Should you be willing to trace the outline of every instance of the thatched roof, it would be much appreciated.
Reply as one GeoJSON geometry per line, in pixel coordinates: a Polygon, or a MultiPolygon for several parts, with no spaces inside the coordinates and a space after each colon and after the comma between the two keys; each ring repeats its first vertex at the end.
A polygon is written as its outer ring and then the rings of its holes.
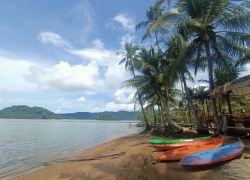
{"type": "Polygon", "coordinates": [[[229,92],[230,94],[230,96],[243,96],[250,95],[250,75],[246,75],[248,76],[245,76],[231,82],[227,83],[223,86],[220,87],[220,90],[221,88],[223,94],[229,92]]]}
{"type": "MultiPolygon", "coordinates": [[[[215,96],[219,94],[223,95],[228,94],[232,97],[233,96],[245,96],[250,95],[250,75],[249,75],[242,77],[238,79],[227,83],[222,86],[221,86],[214,88],[214,90],[213,94],[215,96]]],[[[194,95],[190,98],[195,99],[202,99],[207,98],[211,95],[213,95],[209,93],[209,91],[204,91],[204,92],[197,94],[194,95]]]]}

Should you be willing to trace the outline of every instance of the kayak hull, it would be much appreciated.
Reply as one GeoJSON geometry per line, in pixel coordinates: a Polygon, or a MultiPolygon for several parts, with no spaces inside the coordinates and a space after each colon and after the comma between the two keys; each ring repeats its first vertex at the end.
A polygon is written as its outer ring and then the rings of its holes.
{"type": "Polygon", "coordinates": [[[179,139],[154,139],[147,141],[151,144],[170,144],[174,143],[187,142],[199,140],[208,139],[212,137],[210,136],[202,136],[204,137],[195,138],[179,139]]]}
{"type": "Polygon", "coordinates": [[[152,146],[153,148],[161,151],[165,151],[174,149],[188,146],[193,145],[197,145],[210,142],[213,142],[215,138],[211,138],[207,139],[194,141],[182,142],[178,143],[166,144],[153,144],[152,146]]]}
{"type": "Polygon", "coordinates": [[[218,139],[214,138],[212,141],[196,145],[192,145],[184,147],[171,150],[161,153],[157,158],[157,160],[162,161],[173,161],[180,160],[189,155],[200,152],[205,151],[212,149],[217,148],[223,145],[225,141],[225,139],[223,138],[218,139]]]}
{"type": "Polygon", "coordinates": [[[207,165],[221,162],[229,160],[234,158],[242,153],[244,149],[244,143],[240,141],[230,144],[214,149],[207,151],[202,152],[194,154],[191,155],[186,157],[181,160],[181,165],[184,166],[196,166],[207,165]]]}

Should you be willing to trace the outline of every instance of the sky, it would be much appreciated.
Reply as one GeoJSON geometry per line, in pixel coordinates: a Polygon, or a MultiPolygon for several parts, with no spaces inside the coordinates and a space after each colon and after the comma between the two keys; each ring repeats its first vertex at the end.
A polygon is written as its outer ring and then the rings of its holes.
{"type": "MultiPolygon", "coordinates": [[[[122,82],[131,78],[130,73],[125,71],[124,65],[118,65],[121,59],[116,53],[123,51],[125,42],[131,42],[141,45],[141,38],[146,29],[135,31],[135,25],[146,20],[145,10],[150,6],[154,4],[156,0],[72,0],[68,1],[54,0],[12,0],[4,1],[2,0],[0,8],[0,109],[16,105],[26,105],[32,107],[36,106],[45,108],[56,113],[92,112],[115,111],[123,110],[130,111],[134,111],[134,105],[133,100],[135,89],[127,89],[121,88],[122,82]]],[[[207,79],[206,73],[199,73],[197,79],[207,79]]],[[[149,38],[144,44],[152,42],[149,38]]],[[[196,84],[190,84],[192,87],[196,84]]]]}

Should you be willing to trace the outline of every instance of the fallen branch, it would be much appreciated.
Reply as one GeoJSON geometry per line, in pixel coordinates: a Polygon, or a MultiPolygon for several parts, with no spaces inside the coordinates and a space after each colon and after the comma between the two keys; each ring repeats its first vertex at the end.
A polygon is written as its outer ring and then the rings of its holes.
{"type": "Polygon", "coordinates": [[[113,154],[101,156],[86,158],[78,158],[68,159],[64,159],[57,161],[53,163],[49,163],[51,164],[58,163],[70,162],[83,161],[98,160],[105,158],[112,158],[110,159],[121,157],[119,156],[124,156],[125,154],[125,152],[120,152],[122,153],[114,154],[113,154]]]}

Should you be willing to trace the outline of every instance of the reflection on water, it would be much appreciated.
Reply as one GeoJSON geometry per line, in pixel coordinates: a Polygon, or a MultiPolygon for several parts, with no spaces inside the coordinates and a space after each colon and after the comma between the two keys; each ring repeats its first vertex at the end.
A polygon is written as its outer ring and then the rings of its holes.
{"type": "Polygon", "coordinates": [[[97,145],[110,140],[130,134],[138,134],[142,129],[134,126],[130,126],[130,124],[135,124],[138,122],[124,121],[120,122],[100,121],[72,120],[12,120],[0,119],[0,179],[8,179],[10,174],[14,175],[35,167],[41,166],[43,164],[65,156],[97,145]]]}

